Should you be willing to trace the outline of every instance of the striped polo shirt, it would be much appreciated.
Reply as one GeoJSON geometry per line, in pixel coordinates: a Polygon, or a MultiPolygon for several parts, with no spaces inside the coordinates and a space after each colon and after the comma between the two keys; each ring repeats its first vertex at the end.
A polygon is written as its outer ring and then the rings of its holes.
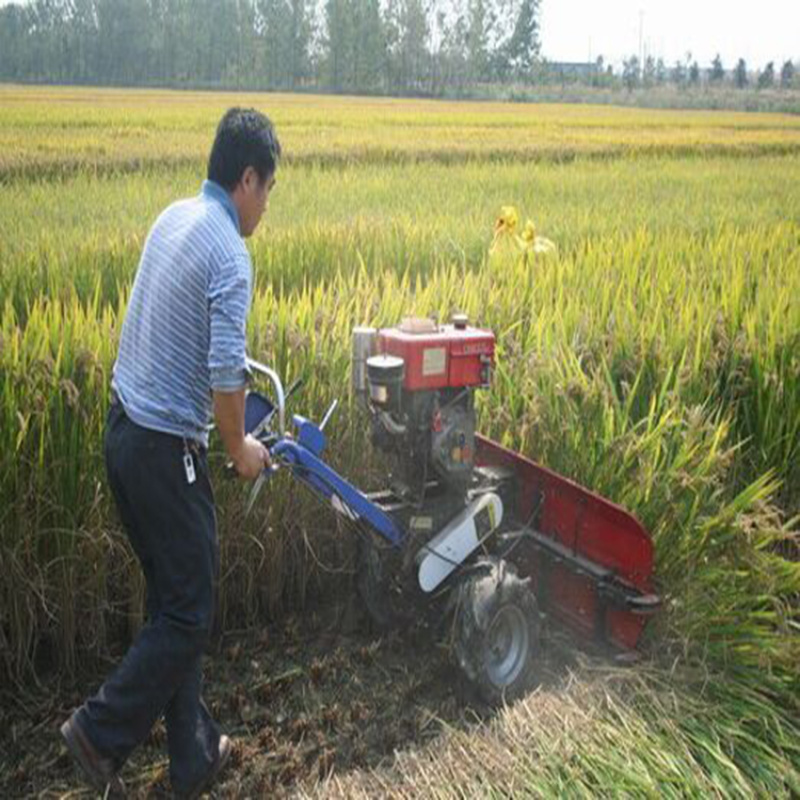
{"type": "Polygon", "coordinates": [[[233,391],[244,387],[246,378],[245,326],[252,290],[252,272],[249,254],[240,235],[238,212],[227,192],[217,183],[205,181],[199,196],[174,203],[160,215],[148,235],[138,268],[121,333],[118,356],[113,371],[112,385],[130,419],[145,428],[186,437],[207,446],[212,410],[211,390],[233,391]]]}

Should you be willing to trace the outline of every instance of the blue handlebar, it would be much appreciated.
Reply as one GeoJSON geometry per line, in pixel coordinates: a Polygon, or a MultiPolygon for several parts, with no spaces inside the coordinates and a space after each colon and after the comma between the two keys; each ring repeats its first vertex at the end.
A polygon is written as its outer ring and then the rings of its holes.
{"type": "MultiPolygon", "coordinates": [[[[295,416],[293,420],[297,433],[297,439],[281,436],[269,446],[270,454],[276,464],[282,463],[290,467],[293,475],[311,488],[314,492],[330,502],[335,511],[353,520],[362,519],[393,545],[400,546],[405,536],[404,532],[391,517],[371,501],[360,491],[327,465],[321,458],[326,442],[325,434],[318,426],[303,417],[295,416]]],[[[276,409],[267,397],[251,391],[246,397],[245,412],[245,432],[258,434],[267,431],[276,409]]],[[[252,501],[271,475],[272,470],[264,470],[253,492],[252,501]]]]}

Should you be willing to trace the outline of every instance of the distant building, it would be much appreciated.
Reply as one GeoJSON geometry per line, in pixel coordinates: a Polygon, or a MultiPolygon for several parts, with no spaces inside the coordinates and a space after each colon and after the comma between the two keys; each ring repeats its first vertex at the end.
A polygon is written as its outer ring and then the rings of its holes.
{"type": "Polygon", "coordinates": [[[564,78],[590,78],[598,74],[598,66],[596,62],[555,62],[547,61],[545,65],[551,74],[560,76],[564,78]]]}

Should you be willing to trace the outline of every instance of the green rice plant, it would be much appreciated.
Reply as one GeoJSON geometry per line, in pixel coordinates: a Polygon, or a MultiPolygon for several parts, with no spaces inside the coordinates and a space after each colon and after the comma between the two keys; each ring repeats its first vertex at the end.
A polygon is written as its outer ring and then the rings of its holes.
{"type": "MultiPolygon", "coordinates": [[[[409,761],[393,788],[426,786],[437,797],[485,786],[487,797],[518,789],[530,795],[697,794],[789,796],[799,791],[797,736],[800,648],[798,533],[793,517],[800,509],[800,290],[797,125],[792,119],[552,108],[483,110],[460,106],[388,103],[378,113],[358,101],[277,99],[276,117],[297,157],[279,171],[279,186],[263,230],[250,243],[256,282],[248,333],[250,354],[307,383],[292,408],[318,420],[335,396],[344,401],[327,431],[332,464],[367,489],[381,480],[377,462],[364,455],[365,423],[348,391],[350,332],[355,325],[391,326],[410,314],[446,320],[457,310],[496,332],[498,359],[492,387],[478,401],[481,431],[620,503],[638,516],[655,540],[657,581],[666,607],[649,631],[655,666],[626,672],[584,666],[574,696],[533,695],[491,740],[453,738],[471,758],[409,761]],[[513,246],[492,248],[494,215],[513,200],[557,246],[555,252],[522,254],[513,246]],[[554,158],[571,148],[592,158],[534,162],[549,147],[554,158]],[[448,156],[454,130],[463,134],[463,148],[448,156]],[[563,736],[548,736],[563,716],[563,736]],[[532,131],[544,138],[526,150],[532,131]]],[[[59,117],[42,106],[50,90],[33,90],[30,108],[17,99],[0,113],[0,141],[24,142],[0,168],[0,399],[0,673],[19,682],[50,666],[72,671],[130,637],[142,620],[142,581],[109,499],[102,461],[102,433],[120,325],[146,231],[165,203],[198,190],[208,124],[229,97],[183,94],[173,108],[160,93],[69,93],[59,117]],[[106,107],[87,116],[87,97],[106,107]],[[144,160],[148,168],[123,174],[144,160]]],[[[219,445],[213,452],[222,549],[221,628],[251,626],[351,588],[354,538],[285,476],[278,476],[255,515],[244,519],[245,486],[222,480],[219,445]]]]}
{"type": "MultiPolygon", "coordinates": [[[[288,380],[304,374],[303,411],[320,417],[338,387],[347,386],[350,330],[359,322],[388,326],[407,313],[444,317],[461,308],[498,331],[500,352],[495,389],[480,402],[481,428],[499,440],[541,460],[631,508],[653,532],[659,556],[658,577],[675,602],[667,623],[676,644],[693,653],[710,653],[715,662],[745,663],[767,651],[776,670],[788,671],[796,655],[796,639],[781,639],[795,622],[789,599],[800,590],[796,567],[769,548],[792,539],[792,532],[762,509],[779,484],[769,472],[739,490],[731,467],[748,443],[732,440],[729,408],[715,403],[713,394],[702,404],[696,404],[698,375],[688,368],[700,344],[686,344],[676,353],[660,324],[635,331],[639,342],[621,354],[608,349],[608,338],[592,339],[566,290],[596,292],[598,287],[575,273],[573,263],[548,256],[531,278],[530,265],[507,258],[489,259],[481,269],[470,271],[454,266],[435,270],[425,278],[361,268],[285,292],[267,287],[254,298],[250,329],[251,351],[274,365],[288,380]]],[[[91,520],[96,508],[108,515],[108,500],[96,496],[103,477],[98,455],[108,377],[124,301],[116,311],[99,303],[100,281],[92,301],[33,302],[23,329],[9,304],[4,317],[4,340],[13,341],[14,361],[4,365],[4,395],[8,398],[5,426],[20,441],[7,466],[22,489],[4,521],[4,538],[11,548],[37,542],[30,564],[52,575],[53,564],[80,561],[82,541],[73,532],[87,530],[87,547],[102,547],[104,539],[91,520]],[[23,434],[17,410],[31,408],[23,434]]],[[[260,522],[260,532],[273,528],[265,541],[245,527],[232,496],[222,504],[232,580],[223,585],[223,607],[252,620],[290,600],[300,602],[315,573],[315,564],[281,524],[281,519],[307,520],[295,505],[303,500],[277,492],[268,517],[260,522]]],[[[66,572],[46,587],[59,599],[48,603],[46,591],[37,587],[31,624],[46,630],[52,618],[63,635],[55,608],[78,615],[72,595],[75,572],[66,572]]],[[[369,479],[342,456],[363,446],[363,430],[353,414],[331,428],[332,460],[345,471],[369,479]]],[[[98,586],[114,572],[113,563],[97,570],[88,590],[103,598],[110,590],[98,586]]],[[[612,296],[622,305],[641,302],[622,281],[612,296]]],[[[117,599],[129,607],[135,598],[117,599]]],[[[705,384],[714,387],[717,372],[705,384]]],[[[603,315],[602,302],[593,309],[603,315]]]]}

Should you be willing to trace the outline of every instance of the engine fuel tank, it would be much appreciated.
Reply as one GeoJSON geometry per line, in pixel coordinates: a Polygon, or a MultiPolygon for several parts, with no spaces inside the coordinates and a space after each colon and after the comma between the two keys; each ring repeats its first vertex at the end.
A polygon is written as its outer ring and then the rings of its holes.
{"type": "Polygon", "coordinates": [[[493,331],[455,324],[438,325],[428,320],[405,320],[399,327],[380,330],[378,334],[378,352],[403,358],[405,364],[404,389],[408,391],[485,386],[490,382],[494,361],[495,337],[493,331]]]}

